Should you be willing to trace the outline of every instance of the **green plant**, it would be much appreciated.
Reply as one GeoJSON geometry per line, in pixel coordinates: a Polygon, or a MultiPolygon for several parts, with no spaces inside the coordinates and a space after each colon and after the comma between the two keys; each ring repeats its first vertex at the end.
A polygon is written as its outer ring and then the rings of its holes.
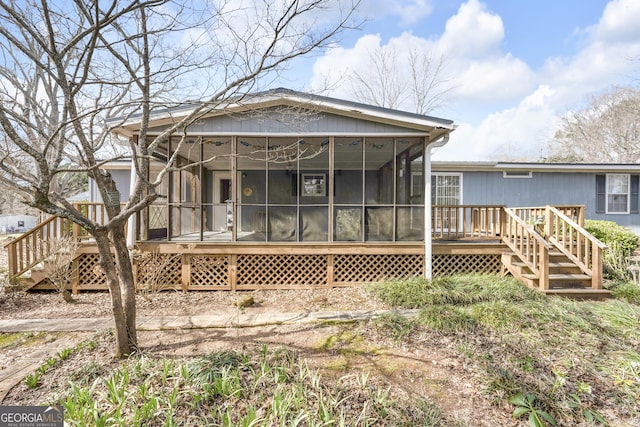
{"type": "Polygon", "coordinates": [[[477,323],[467,312],[464,308],[448,305],[429,306],[421,310],[418,317],[419,323],[427,328],[444,333],[470,332],[476,327],[477,323]]]}
{"type": "Polygon", "coordinates": [[[37,371],[36,373],[30,374],[26,376],[25,380],[26,384],[29,389],[34,389],[38,387],[40,378],[40,375],[37,371]]]}
{"type": "Polygon", "coordinates": [[[636,283],[629,281],[620,281],[609,284],[607,287],[612,293],[612,296],[617,299],[622,299],[628,302],[636,305],[640,305],[640,285],[636,283]]]}
{"type": "Polygon", "coordinates": [[[396,342],[401,342],[406,340],[407,338],[415,328],[415,322],[400,315],[395,313],[388,313],[376,318],[374,322],[375,326],[384,334],[396,342]]]}
{"type": "Polygon", "coordinates": [[[587,220],[585,223],[585,228],[588,232],[608,246],[603,258],[603,265],[605,273],[609,278],[616,280],[624,280],[629,278],[629,258],[638,246],[638,236],[629,229],[621,226],[612,221],[592,220],[587,220]]]}
{"type": "Polygon", "coordinates": [[[522,393],[518,393],[507,400],[516,407],[512,413],[513,418],[519,418],[524,415],[528,414],[528,420],[530,427],[545,427],[549,424],[555,427],[556,423],[552,416],[547,412],[537,407],[535,396],[532,394],[523,395],[522,393]]]}
{"type": "Polygon", "coordinates": [[[58,352],[57,356],[60,361],[63,361],[69,358],[73,352],[75,350],[71,348],[67,348],[58,352]]]}
{"type": "Polygon", "coordinates": [[[581,398],[578,394],[569,394],[570,399],[568,405],[570,408],[581,413],[584,418],[588,423],[593,424],[598,423],[604,425],[608,425],[608,424],[602,415],[598,411],[589,408],[585,408],[581,398]]]}

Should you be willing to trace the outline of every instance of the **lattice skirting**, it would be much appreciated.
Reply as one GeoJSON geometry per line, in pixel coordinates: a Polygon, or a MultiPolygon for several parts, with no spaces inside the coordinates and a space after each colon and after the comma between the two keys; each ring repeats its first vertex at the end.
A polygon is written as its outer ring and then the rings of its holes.
{"type": "MultiPolygon", "coordinates": [[[[424,256],[415,254],[342,254],[338,255],[320,254],[295,255],[289,254],[255,254],[229,255],[213,254],[193,255],[183,254],[151,254],[137,258],[135,262],[137,286],[141,290],[181,289],[186,290],[207,290],[301,288],[356,285],[386,280],[401,279],[423,275],[424,256]]],[[[500,274],[502,267],[500,255],[492,254],[455,255],[433,255],[432,264],[434,277],[464,273],[485,273],[500,274]]],[[[78,260],[78,290],[106,289],[105,275],[99,266],[97,254],[84,254],[78,260]]]]}
{"type": "Polygon", "coordinates": [[[277,255],[239,255],[237,263],[237,289],[263,287],[273,288],[278,287],[310,287],[327,285],[328,255],[277,255]]]}
{"type": "Polygon", "coordinates": [[[392,279],[402,279],[414,276],[422,276],[424,269],[424,256],[420,255],[378,254],[371,255],[336,255],[334,265],[334,282],[342,284],[369,283],[392,279]]]}
{"type": "Polygon", "coordinates": [[[434,277],[458,274],[478,273],[495,274],[500,274],[502,270],[502,263],[500,255],[489,254],[457,255],[434,255],[432,258],[432,273],[434,277]]]}

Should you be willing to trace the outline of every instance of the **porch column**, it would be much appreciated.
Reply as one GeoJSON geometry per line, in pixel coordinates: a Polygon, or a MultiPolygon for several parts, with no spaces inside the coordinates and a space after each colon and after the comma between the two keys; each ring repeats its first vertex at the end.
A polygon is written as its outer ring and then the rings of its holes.
{"type": "Polygon", "coordinates": [[[431,149],[444,146],[449,141],[449,134],[447,133],[433,141],[429,141],[430,137],[426,137],[423,153],[424,171],[424,223],[424,276],[426,280],[432,280],[432,205],[431,201],[432,197],[431,190],[431,149]]]}
{"type": "MultiPolygon", "coordinates": [[[[132,255],[132,251],[135,245],[136,237],[136,218],[138,214],[133,214],[128,218],[127,233],[127,246],[131,255],[132,255]]],[[[134,160],[134,156],[131,157],[130,174],[130,196],[129,200],[131,200],[131,197],[135,195],[135,186],[137,178],[136,165],[134,160]]],[[[137,140],[136,145],[137,147],[137,140]]]]}

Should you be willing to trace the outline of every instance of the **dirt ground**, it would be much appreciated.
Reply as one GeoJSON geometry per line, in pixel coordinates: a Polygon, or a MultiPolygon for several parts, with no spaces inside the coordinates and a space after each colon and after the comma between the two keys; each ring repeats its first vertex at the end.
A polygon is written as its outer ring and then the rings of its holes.
{"type": "MultiPolygon", "coordinates": [[[[154,357],[186,357],[230,349],[252,352],[264,344],[273,349],[284,347],[293,350],[331,379],[365,371],[383,387],[389,388],[392,396],[418,396],[427,397],[438,404],[450,417],[465,421],[468,426],[514,426],[521,425],[510,417],[510,407],[499,408],[484,395],[475,375],[476,368],[456,350],[456,343],[446,337],[434,335],[418,337],[409,343],[397,344],[377,333],[372,321],[349,324],[319,324],[277,325],[248,328],[231,328],[165,331],[139,331],[139,340],[142,353],[154,357]],[[331,336],[341,336],[345,331],[356,332],[368,343],[364,351],[346,352],[321,348],[321,343],[331,336]]],[[[388,309],[360,287],[311,290],[267,290],[251,292],[165,292],[137,296],[137,316],[238,313],[239,309],[234,303],[250,295],[256,303],[241,310],[246,313],[363,310],[388,309]]],[[[109,294],[105,292],[86,292],[74,296],[75,302],[68,304],[58,295],[49,291],[8,295],[0,290],[0,318],[48,318],[62,321],[66,318],[106,317],[111,315],[109,294]]],[[[66,384],[68,373],[79,369],[89,361],[85,358],[75,356],[65,361],[64,369],[53,370],[44,377],[45,384],[35,390],[28,389],[24,381],[13,388],[1,404],[7,405],[37,404],[41,398],[56,388],[55,384],[66,384]]],[[[29,355],[31,345],[4,350],[0,355],[0,370],[11,369],[17,361],[29,355]]],[[[111,351],[111,339],[106,339],[90,353],[93,361],[101,366],[117,366],[111,351]]],[[[44,334],[37,339],[49,343],[70,338],[69,334],[44,334]]],[[[82,333],[72,337],[80,341],[87,338],[90,334],[82,333]]],[[[6,265],[4,248],[0,256],[0,266],[6,265]]]]}

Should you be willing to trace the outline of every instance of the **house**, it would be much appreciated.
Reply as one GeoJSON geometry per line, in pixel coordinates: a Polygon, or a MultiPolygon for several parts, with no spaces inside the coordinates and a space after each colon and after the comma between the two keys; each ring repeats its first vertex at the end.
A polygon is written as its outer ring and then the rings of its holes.
{"type": "Polygon", "coordinates": [[[613,221],[640,234],[639,184],[640,164],[532,163],[497,162],[436,162],[432,162],[432,200],[434,204],[473,205],[501,205],[512,207],[557,205],[584,205],[584,216],[588,219],[613,221]]]}
{"type": "MultiPolygon", "coordinates": [[[[432,172],[431,149],[445,144],[455,127],[453,121],[282,89],[277,89],[253,95],[210,112],[187,128],[185,143],[179,145],[179,135],[167,138],[158,148],[149,178],[154,179],[169,156],[177,155],[178,170],[166,174],[158,191],[163,196],[129,222],[130,245],[143,255],[134,259],[139,288],[170,288],[186,290],[240,290],[348,286],[394,278],[443,275],[459,272],[513,273],[531,286],[558,293],[569,285],[602,296],[601,264],[602,246],[579,226],[585,209],[581,206],[541,207],[513,210],[500,203],[468,205],[460,178],[459,200],[450,197],[443,180],[428,186],[432,172]],[[526,221],[545,214],[547,233],[539,234],[526,221]],[[562,273],[553,274],[554,256],[564,256],[562,273]]],[[[104,278],[97,268],[98,252],[86,238],[77,260],[77,276],[72,281],[72,290],[105,289],[104,278]]],[[[37,250],[19,246],[30,238],[26,236],[9,245],[11,275],[19,276],[37,262],[37,250]]],[[[189,105],[154,113],[149,137],[162,134],[175,120],[191,112],[189,105]]],[[[119,161],[108,166],[119,190],[113,197],[127,200],[130,172],[129,162],[119,161]]],[[[112,131],[135,142],[138,137],[139,121],[134,115],[112,131]]],[[[52,221],[40,226],[38,233],[46,236],[60,229],[72,230],[79,239],[87,236],[78,227],[52,221]]],[[[94,198],[81,209],[94,219],[105,217],[102,205],[94,198]]],[[[35,278],[31,286],[45,288],[47,284],[35,278]]],[[[464,171],[442,169],[461,178],[464,171]]]]}
{"type": "Polygon", "coordinates": [[[37,223],[37,217],[31,215],[19,214],[4,214],[0,216],[0,233],[22,233],[34,227],[37,223]]]}

